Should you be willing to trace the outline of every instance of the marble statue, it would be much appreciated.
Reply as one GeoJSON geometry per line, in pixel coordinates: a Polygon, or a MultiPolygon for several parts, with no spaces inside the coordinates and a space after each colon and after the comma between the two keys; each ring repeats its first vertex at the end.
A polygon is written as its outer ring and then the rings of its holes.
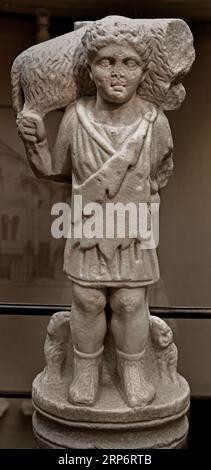
{"type": "MultiPolygon", "coordinates": [[[[106,204],[133,203],[135,207],[144,202],[150,217],[151,203],[160,204],[159,189],[166,185],[173,169],[172,153],[173,149],[172,135],[164,111],[178,108],[186,95],[181,80],[189,70],[194,59],[192,36],[186,24],[180,20],[132,20],[128,18],[111,16],[95,22],[88,22],[73,32],[29,49],[17,58],[12,67],[12,88],[14,108],[17,114],[18,132],[24,143],[29,162],[36,176],[70,183],[73,198],[81,195],[83,215],[82,224],[86,223],[90,216],[84,211],[87,203],[99,204],[106,222],[106,204]],[[44,120],[45,113],[58,108],[64,109],[53,152],[49,149],[44,120]]],[[[130,412],[130,422],[134,421],[133,409],[140,411],[139,422],[143,424],[143,413],[147,413],[148,419],[163,418],[163,410],[156,415],[162,387],[177,398],[181,395],[183,416],[187,408],[189,393],[187,383],[177,372],[177,349],[173,342],[172,331],[164,321],[156,317],[150,317],[147,294],[148,286],[160,279],[156,247],[144,248],[141,235],[118,237],[115,230],[114,237],[68,237],[64,257],[64,269],[72,283],[72,312],[59,312],[53,316],[49,323],[45,345],[46,368],[34,384],[34,403],[41,404],[41,408],[66,419],[73,419],[71,413],[80,421],[84,411],[86,419],[95,413],[104,392],[106,380],[111,384],[109,399],[117,422],[123,423],[122,413],[118,421],[114,396],[117,392],[119,399],[130,412]],[[59,386],[65,402],[58,415],[60,396],[58,391],[58,403],[48,407],[48,391],[59,386]],[[111,321],[107,321],[105,310],[106,302],[111,306],[111,321]],[[106,336],[113,344],[104,348],[106,336]]],[[[101,421],[113,422],[110,408],[108,414],[101,416],[101,421]]],[[[177,415],[174,405],[168,408],[177,415]]]]}

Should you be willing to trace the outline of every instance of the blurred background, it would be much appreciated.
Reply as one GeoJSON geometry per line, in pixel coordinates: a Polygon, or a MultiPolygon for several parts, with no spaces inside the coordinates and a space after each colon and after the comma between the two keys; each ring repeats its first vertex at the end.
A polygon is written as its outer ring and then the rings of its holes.
{"type": "MultiPolygon", "coordinates": [[[[161,192],[160,241],[158,251],[160,264],[161,278],[150,290],[150,306],[159,309],[159,315],[168,313],[168,321],[174,331],[174,338],[179,350],[179,370],[189,381],[192,397],[211,397],[211,211],[211,144],[210,133],[211,81],[211,0],[147,0],[128,2],[124,0],[82,0],[0,0],[0,304],[0,394],[10,396],[10,391],[26,394],[30,392],[32,380],[44,366],[43,347],[50,310],[45,310],[46,315],[29,315],[22,315],[21,304],[57,306],[71,305],[71,283],[65,279],[62,270],[64,243],[60,240],[53,240],[50,234],[51,217],[50,212],[52,203],[68,199],[68,186],[36,180],[27,162],[22,144],[17,134],[11,103],[10,71],[14,58],[25,49],[37,43],[71,31],[75,21],[97,19],[112,13],[136,18],[180,17],[188,23],[193,34],[197,58],[184,82],[187,94],[185,101],[179,110],[167,113],[173,134],[175,169],[167,187],[161,192]],[[11,311],[6,308],[13,303],[11,311]],[[19,306],[16,312],[15,305],[19,306]]],[[[22,423],[20,400],[10,401],[10,408],[0,422],[0,447],[21,446],[21,437],[17,441],[17,432],[12,432],[10,441],[3,431],[7,418],[7,429],[14,429],[13,424],[22,423]]],[[[49,141],[53,145],[62,112],[57,111],[49,114],[46,119],[49,141]]],[[[33,444],[29,439],[25,445],[29,447],[33,444]]]]}

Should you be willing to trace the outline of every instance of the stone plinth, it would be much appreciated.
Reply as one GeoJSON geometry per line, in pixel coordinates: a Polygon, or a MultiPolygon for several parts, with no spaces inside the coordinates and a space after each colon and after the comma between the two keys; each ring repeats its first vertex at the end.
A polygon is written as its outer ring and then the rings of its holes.
{"type": "Polygon", "coordinates": [[[159,376],[154,350],[149,336],[146,353],[145,368],[156,390],[156,396],[150,405],[140,408],[131,408],[125,402],[118,387],[118,383],[115,368],[115,358],[113,341],[109,330],[106,341],[101,377],[101,384],[97,401],[94,406],[75,406],[67,401],[68,391],[72,378],[72,366],[73,354],[71,338],[66,363],[60,382],[53,384],[44,380],[45,371],[41,372],[33,382],[33,402],[36,410],[33,417],[33,426],[36,439],[40,448],[135,448],[178,448],[184,446],[188,430],[188,423],[186,415],[189,407],[189,386],[184,378],[178,375],[178,383],[163,384],[159,376]]]}

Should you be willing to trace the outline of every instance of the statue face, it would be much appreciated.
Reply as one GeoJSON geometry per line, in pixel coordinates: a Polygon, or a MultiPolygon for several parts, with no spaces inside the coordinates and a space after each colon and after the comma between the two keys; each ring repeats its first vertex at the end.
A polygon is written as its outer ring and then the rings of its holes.
{"type": "Polygon", "coordinates": [[[172,332],[169,327],[169,329],[164,329],[160,328],[158,336],[158,342],[160,346],[160,347],[164,348],[168,346],[172,341],[173,335],[172,337],[172,332]]]}
{"type": "Polygon", "coordinates": [[[151,318],[151,333],[153,341],[162,348],[164,348],[171,344],[173,340],[173,334],[171,329],[161,319],[152,317],[153,321],[151,318]]]}
{"type": "Polygon", "coordinates": [[[131,99],[134,94],[136,93],[141,81],[142,75],[142,65],[140,56],[131,45],[121,45],[114,43],[112,43],[98,50],[92,62],[89,66],[90,76],[97,88],[97,92],[105,102],[120,104],[124,103],[131,99]]]}

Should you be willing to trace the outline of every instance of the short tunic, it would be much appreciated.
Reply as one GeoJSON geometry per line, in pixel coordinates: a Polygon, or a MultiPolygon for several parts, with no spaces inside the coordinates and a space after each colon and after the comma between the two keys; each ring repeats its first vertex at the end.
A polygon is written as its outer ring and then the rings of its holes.
{"type": "MultiPolygon", "coordinates": [[[[144,103],[142,116],[133,124],[122,127],[113,127],[95,121],[91,112],[92,100],[81,99],[70,111],[72,131],[70,145],[70,152],[72,156],[72,177],[73,183],[72,194],[82,194],[86,202],[90,202],[86,194],[86,188],[80,193],[80,189],[91,176],[101,169],[126,140],[132,138],[146,113],[154,113],[155,122],[151,122],[137,163],[134,169],[134,174],[124,176],[121,187],[115,196],[108,201],[127,203],[131,201],[138,185],[142,185],[139,202],[160,201],[157,191],[158,187],[155,176],[163,157],[169,156],[169,151],[172,147],[171,135],[168,126],[162,131],[165,136],[162,142],[157,143],[160,136],[160,126],[156,124],[158,114],[152,105],[144,103]]],[[[150,284],[156,282],[159,278],[159,269],[156,249],[142,249],[142,242],[138,239],[131,239],[127,247],[116,240],[107,239],[86,241],[69,238],[66,242],[64,258],[64,270],[72,281],[81,285],[100,287],[136,287],[150,284]]],[[[168,160],[168,169],[173,165],[168,160]]]]}
{"type": "MultiPolygon", "coordinates": [[[[72,197],[79,194],[83,196],[84,204],[88,202],[99,202],[104,207],[106,202],[121,202],[125,204],[132,201],[136,204],[140,202],[150,203],[159,201],[158,189],[166,184],[173,168],[172,153],[172,138],[168,121],[163,112],[152,104],[137,97],[141,117],[130,125],[118,127],[103,124],[96,121],[92,113],[95,98],[80,98],[66,109],[58,133],[53,155],[53,167],[42,169],[49,158],[49,150],[47,155],[46,144],[35,143],[31,151],[31,164],[37,167],[44,175],[51,174],[51,178],[72,182],[72,197]],[[130,144],[135,137],[140,144],[140,152],[130,144]],[[39,168],[37,162],[41,162],[39,168]]],[[[159,278],[159,270],[156,249],[142,249],[142,240],[138,237],[122,240],[116,239],[85,239],[67,238],[64,256],[64,270],[72,281],[81,285],[97,287],[136,287],[155,283],[159,278]]]]}

